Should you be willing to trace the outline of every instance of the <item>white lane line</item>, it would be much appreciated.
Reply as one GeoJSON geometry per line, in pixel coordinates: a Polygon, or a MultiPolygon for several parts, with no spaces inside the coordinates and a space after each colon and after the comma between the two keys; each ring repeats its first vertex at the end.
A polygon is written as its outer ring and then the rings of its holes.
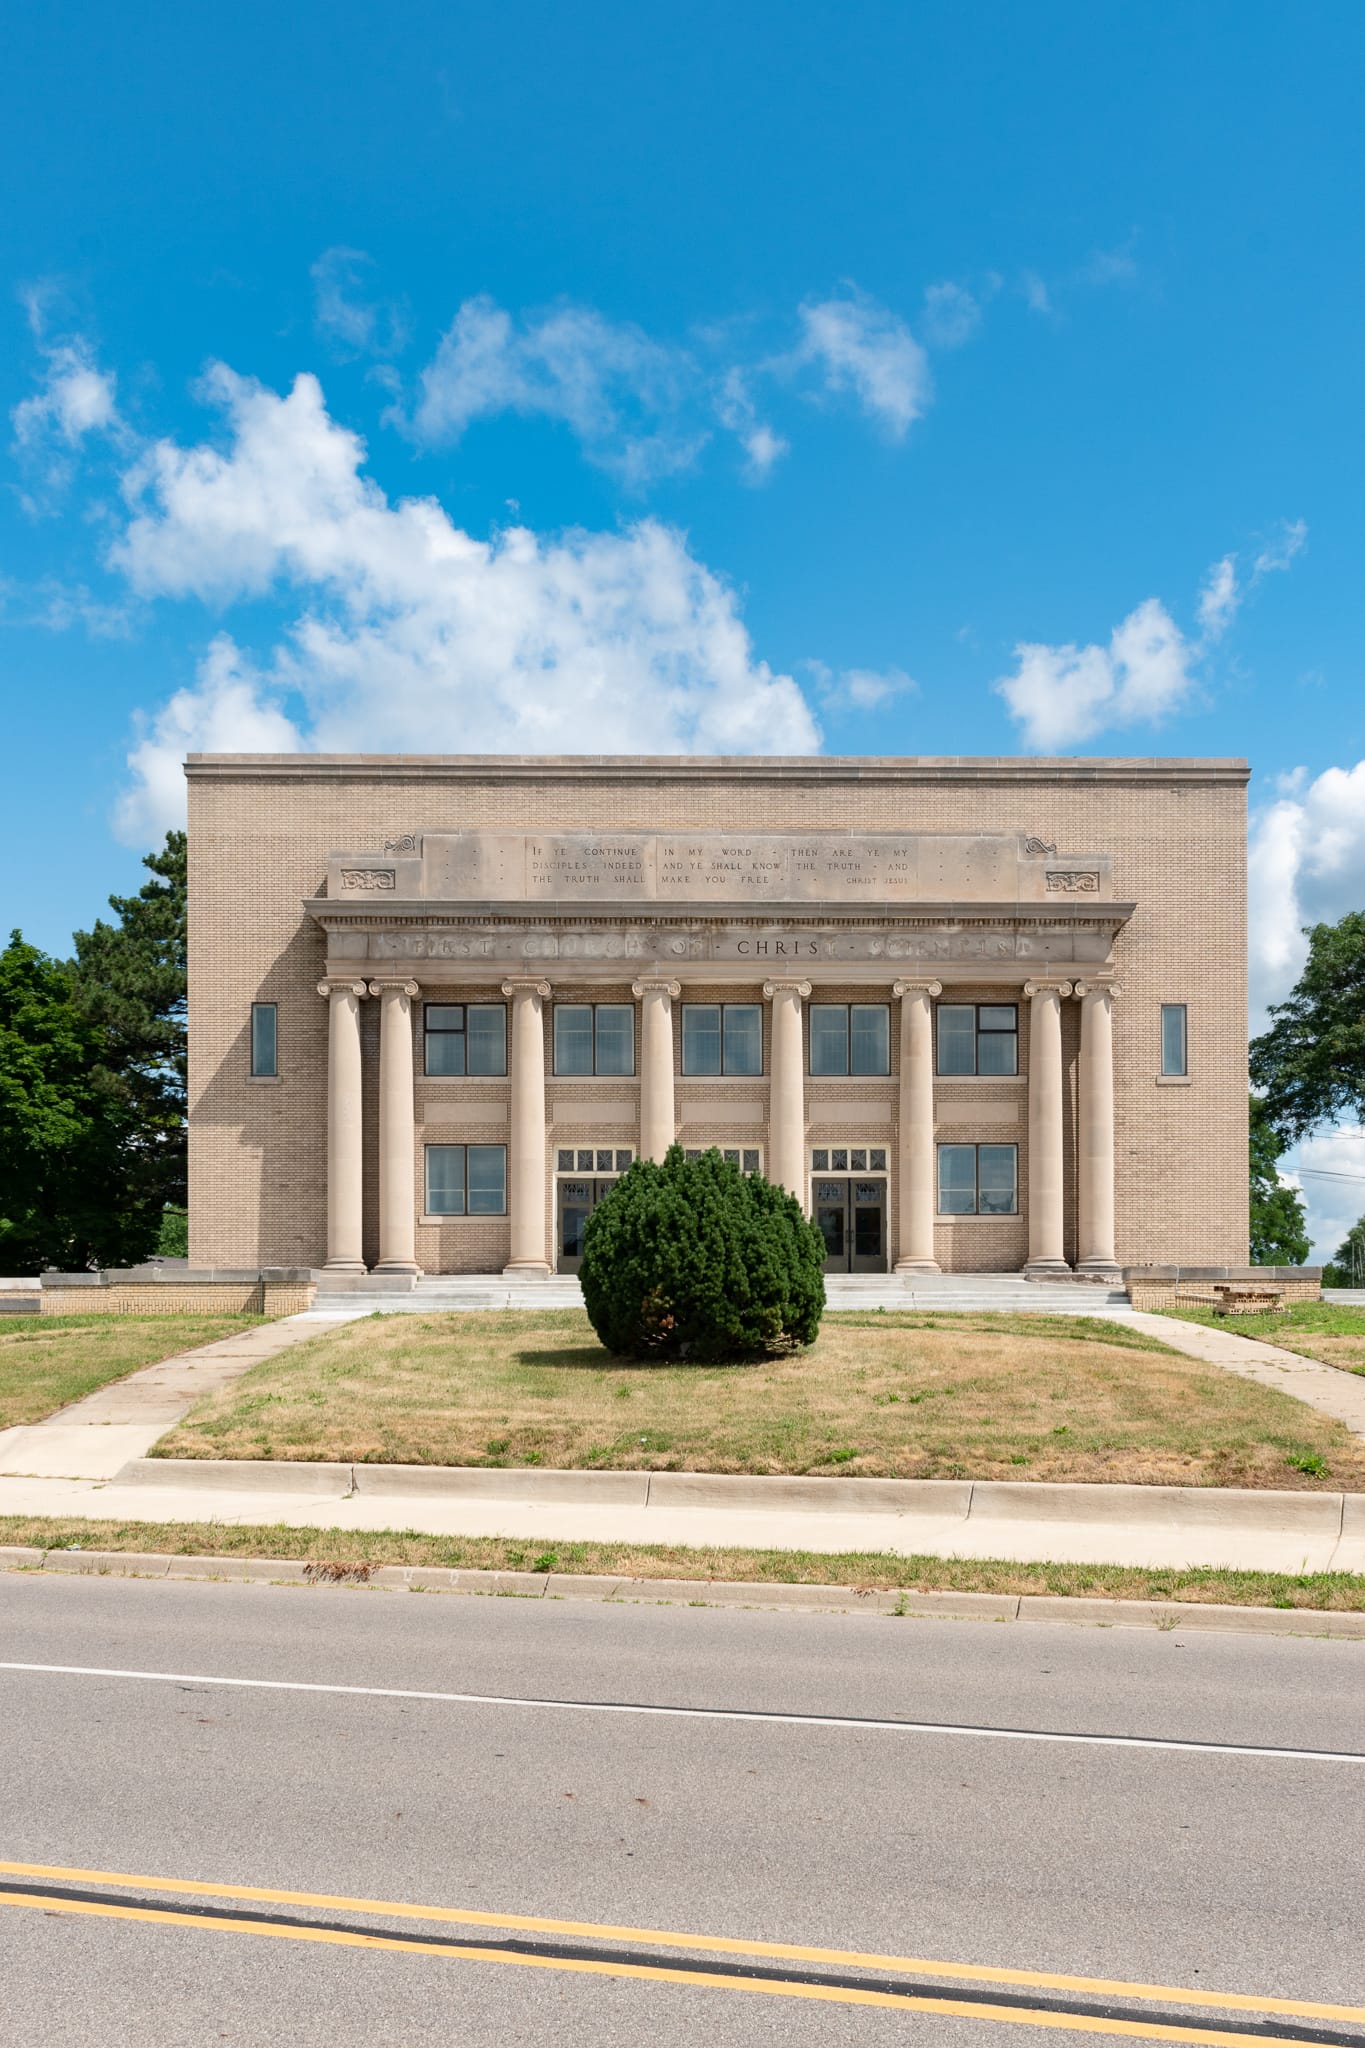
{"type": "Polygon", "coordinates": [[[706,1720],[932,1736],[953,1736],[1012,1742],[1030,1742],[1358,1765],[1365,1764],[1365,1753],[1080,1732],[1019,1729],[981,1725],[788,1712],[482,1694],[98,1667],[83,1667],[2,1660],[0,1671],[151,1682],[185,1686],[219,1687],[560,1712],[706,1720]]]}

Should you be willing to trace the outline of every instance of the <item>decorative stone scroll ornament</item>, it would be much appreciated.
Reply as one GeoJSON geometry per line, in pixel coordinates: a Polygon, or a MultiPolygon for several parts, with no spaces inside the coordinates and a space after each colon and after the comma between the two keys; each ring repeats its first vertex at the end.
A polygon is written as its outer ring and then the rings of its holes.
{"type": "Polygon", "coordinates": [[[1077,980],[1073,985],[1072,993],[1078,1000],[1088,995],[1107,995],[1114,998],[1121,996],[1124,992],[1123,986],[1119,981],[1092,977],[1084,980],[1077,980]]]}
{"type": "Polygon", "coordinates": [[[911,993],[927,995],[931,999],[936,999],[942,994],[943,984],[935,979],[897,979],[892,986],[892,992],[895,997],[899,998],[911,993]]]}
{"type": "Polygon", "coordinates": [[[332,980],[324,979],[317,983],[317,994],[325,999],[335,993],[349,993],[361,1000],[365,999],[371,992],[370,986],[364,981],[352,981],[345,979],[332,980]]]}
{"type": "Polygon", "coordinates": [[[505,997],[510,999],[519,994],[525,995],[530,994],[538,995],[542,1000],[549,998],[552,991],[550,981],[530,978],[526,979],[505,981],[501,985],[501,991],[505,997]]]}
{"type": "Polygon", "coordinates": [[[417,854],[420,850],[420,844],[417,835],[409,833],[398,835],[385,838],[383,850],[386,854],[403,855],[417,854]]]}
{"type": "Polygon", "coordinates": [[[369,994],[378,998],[387,990],[397,991],[411,999],[417,998],[420,993],[420,984],[413,980],[399,980],[395,981],[371,981],[368,985],[369,994]]]}
{"type": "MultiPolygon", "coordinates": [[[[1049,855],[1055,855],[1057,851],[1057,846],[1055,842],[1048,842],[1038,837],[1029,836],[1025,841],[1025,852],[1030,856],[1049,855]]],[[[386,843],[386,851],[391,850],[386,843]]]]}
{"type": "Polygon", "coordinates": [[[1023,990],[1024,994],[1031,998],[1036,995],[1054,993],[1063,998],[1070,996],[1073,992],[1073,984],[1070,980],[1039,977],[1025,982],[1023,990]]]}
{"type": "Polygon", "coordinates": [[[364,869],[342,869],[339,874],[343,888],[363,892],[393,892],[396,887],[396,873],[394,869],[368,868],[364,869]]]}
{"type": "Polygon", "coordinates": [[[764,981],[762,989],[764,999],[771,1000],[779,994],[794,994],[803,1000],[808,999],[812,992],[812,985],[808,980],[764,981]]]}
{"type": "Polygon", "coordinates": [[[1100,884],[1099,872],[1094,870],[1059,870],[1048,870],[1044,879],[1047,893],[1098,893],[1100,884]]]}
{"type": "Polygon", "coordinates": [[[632,993],[636,1000],[641,1000],[648,994],[664,994],[674,1001],[680,997],[683,987],[678,980],[659,978],[632,981],[632,993]]]}

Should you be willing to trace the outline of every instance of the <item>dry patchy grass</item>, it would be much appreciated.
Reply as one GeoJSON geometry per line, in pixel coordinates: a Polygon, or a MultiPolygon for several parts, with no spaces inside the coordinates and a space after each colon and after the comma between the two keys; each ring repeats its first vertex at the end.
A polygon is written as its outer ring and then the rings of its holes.
{"type": "Polygon", "coordinates": [[[1190,1303],[1158,1312],[1174,1318],[1198,1322],[1243,1336],[1267,1342],[1340,1369],[1365,1375],[1365,1308],[1334,1305],[1328,1296],[1321,1301],[1297,1303],[1287,1310],[1232,1316],[1218,1316],[1210,1307],[1190,1303]]]}
{"type": "Polygon", "coordinates": [[[0,1326],[0,1428],[34,1422],[140,1368],[267,1320],[258,1316],[206,1317],[61,1316],[6,1319],[0,1326]]]}
{"type": "Polygon", "coordinates": [[[942,1558],[870,1552],[833,1555],[812,1552],[573,1542],[535,1543],[517,1539],[428,1535],[410,1531],[364,1531],[264,1526],[96,1521],[15,1516],[0,1518],[0,1544],[160,1555],[310,1560],[325,1568],[327,1579],[358,1577],[357,1568],[402,1565],[463,1569],[559,1572],[650,1579],[841,1586],[863,1591],[974,1592],[1210,1603],[1327,1611],[1365,1611],[1365,1576],[1336,1572],[1295,1575],[1204,1568],[1172,1569],[942,1558]]]}
{"type": "Polygon", "coordinates": [[[1113,1321],[1035,1316],[831,1315],[811,1350],[746,1366],[634,1365],[604,1353],[581,1310],[366,1318],[300,1345],[199,1404],[155,1449],[165,1456],[462,1465],[1098,1481],[1365,1489],[1365,1447],[1339,1424],[1270,1389],[1183,1357],[1113,1321]]]}

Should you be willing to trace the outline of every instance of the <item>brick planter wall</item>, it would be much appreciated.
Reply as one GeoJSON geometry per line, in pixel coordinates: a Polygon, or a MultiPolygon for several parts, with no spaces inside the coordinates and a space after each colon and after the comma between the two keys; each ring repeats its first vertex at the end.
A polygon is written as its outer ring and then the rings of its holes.
{"type": "Polygon", "coordinates": [[[126,1272],[117,1271],[75,1274],[46,1273],[42,1280],[41,1313],[45,1316],[102,1313],[118,1315],[210,1315],[261,1314],[273,1317],[289,1316],[311,1308],[316,1294],[316,1279],[309,1270],[270,1269],[253,1271],[198,1269],[157,1272],[138,1269],[126,1272]]]}
{"type": "Polygon", "coordinates": [[[1285,1303],[1322,1299],[1322,1269],[1318,1267],[1169,1267],[1124,1268],[1123,1282],[1135,1309],[1147,1311],[1176,1306],[1182,1301],[1213,1306],[1216,1302],[1215,1283],[1273,1286],[1279,1290],[1285,1303]]]}

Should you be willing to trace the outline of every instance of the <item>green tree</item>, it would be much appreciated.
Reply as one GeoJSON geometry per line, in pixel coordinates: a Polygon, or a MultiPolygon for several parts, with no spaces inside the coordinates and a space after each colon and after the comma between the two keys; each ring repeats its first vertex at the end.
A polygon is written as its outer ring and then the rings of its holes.
{"type": "Polygon", "coordinates": [[[126,1094],[111,1086],[103,1031],[84,1011],[71,964],[56,961],[24,941],[16,930],[0,957],[0,1266],[13,1273],[32,1273],[47,1265],[78,1270],[94,1264],[115,1264],[147,1255],[155,1243],[161,1220],[161,1200],[130,1183],[128,1160],[139,1144],[126,1094]]]}
{"type": "Polygon", "coordinates": [[[128,1135],[124,1153],[129,1194],[136,1206],[184,1208],[186,1200],[186,1143],[187,843],[184,831],[172,831],[161,850],[144,856],[151,878],[135,896],[109,898],[117,922],[97,921],[91,931],[74,934],[76,998],[84,1015],[100,1032],[100,1072],[105,1088],[122,1102],[128,1135]]]}
{"type": "Polygon", "coordinates": [[[824,1303],[824,1239],[791,1196],[758,1175],[745,1176],[714,1149],[690,1162],[675,1144],[662,1162],[638,1161],[600,1203],[586,1224],[580,1277],[588,1314],[604,1346],[618,1355],[714,1361],[746,1359],[815,1340],[824,1303]]]}
{"type": "Polygon", "coordinates": [[[1362,1216],[1351,1228],[1324,1270],[1324,1286],[1355,1288],[1365,1286],[1365,1216],[1362,1216]]]}
{"type": "Polygon", "coordinates": [[[1252,1263],[1266,1265],[1298,1265],[1307,1260],[1310,1244],[1302,1200],[1298,1190],[1280,1181],[1277,1162],[1285,1146],[1265,1114],[1264,1104],[1254,1095],[1250,1100],[1250,1254],[1252,1263]]]}
{"type": "Polygon", "coordinates": [[[1322,1125],[1348,1117],[1365,1121],[1365,912],[1348,913],[1335,925],[1319,924],[1309,929],[1310,956],[1289,999],[1271,1008],[1271,1028],[1251,1043],[1250,1055],[1251,1077],[1264,1096],[1265,1118],[1288,1144],[1322,1125]]]}

